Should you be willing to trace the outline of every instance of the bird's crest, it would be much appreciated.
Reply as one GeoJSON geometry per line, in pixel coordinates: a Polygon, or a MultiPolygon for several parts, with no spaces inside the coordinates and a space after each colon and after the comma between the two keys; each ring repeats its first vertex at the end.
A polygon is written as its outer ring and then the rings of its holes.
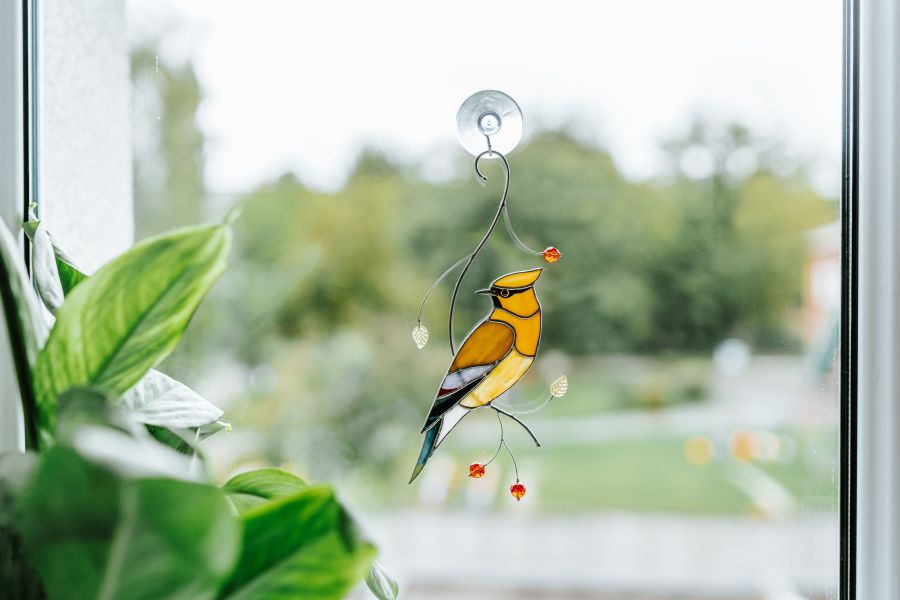
{"type": "Polygon", "coordinates": [[[492,286],[504,288],[522,288],[532,285],[538,279],[542,272],[542,267],[528,270],[512,273],[499,278],[493,282],[492,286]]]}

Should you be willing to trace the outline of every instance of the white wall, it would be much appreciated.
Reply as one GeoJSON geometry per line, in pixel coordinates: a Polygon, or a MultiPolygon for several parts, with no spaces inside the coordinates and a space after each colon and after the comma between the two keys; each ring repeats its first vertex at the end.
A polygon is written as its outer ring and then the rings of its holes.
{"type": "MultiPolygon", "coordinates": [[[[37,196],[43,220],[64,248],[89,272],[131,245],[133,237],[132,183],[131,176],[129,63],[123,0],[42,0],[38,13],[38,106],[39,126],[38,141],[39,187],[37,196]]],[[[11,230],[19,234],[24,200],[22,89],[22,1],[0,2],[0,82],[0,150],[0,216],[11,230]]],[[[0,318],[0,452],[24,448],[17,388],[4,324],[0,318]]]]}
{"type": "Polygon", "coordinates": [[[40,59],[39,95],[40,181],[38,194],[42,218],[64,249],[85,269],[94,270],[107,260],[130,246],[133,240],[132,182],[131,173],[129,55],[123,0],[43,0],[39,13],[40,59]]]}

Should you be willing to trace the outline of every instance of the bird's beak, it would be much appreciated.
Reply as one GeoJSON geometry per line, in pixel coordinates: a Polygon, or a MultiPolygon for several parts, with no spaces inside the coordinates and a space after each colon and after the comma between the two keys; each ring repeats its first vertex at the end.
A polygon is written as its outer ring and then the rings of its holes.
{"type": "Polygon", "coordinates": [[[475,293],[477,294],[494,295],[494,293],[488,288],[489,289],[484,289],[476,290],[475,293]]]}

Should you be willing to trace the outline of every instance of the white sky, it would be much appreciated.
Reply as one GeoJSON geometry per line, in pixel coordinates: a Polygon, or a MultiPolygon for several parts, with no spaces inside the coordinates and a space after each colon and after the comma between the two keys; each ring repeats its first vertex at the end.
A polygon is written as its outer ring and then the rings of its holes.
{"type": "Polygon", "coordinates": [[[207,147],[207,181],[213,192],[240,192],[291,169],[307,184],[327,189],[339,186],[362,145],[373,144],[404,160],[461,156],[464,151],[456,142],[455,115],[460,103],[472,92],[486,88],[501,89],[517,99],[525,115],[526,135],[539,127],[566,124],[580,136],[610,148],[619,167],[636,179],[654,175],[661,167],[660,141],[685,131],[693,115],[744,122],[756,132],[784,139],[786,152],[818,163],[820,186],[833,191],[839,181],[840,134],[841,0],[631,0],[624,2],[470,1],[323,2],[194,0],[190,2],[128,0],[133,37],[161,28],[177,33],[161,51],[161,59],[192,59],[207,95],[199,117],[210,142],[207,147]]]}

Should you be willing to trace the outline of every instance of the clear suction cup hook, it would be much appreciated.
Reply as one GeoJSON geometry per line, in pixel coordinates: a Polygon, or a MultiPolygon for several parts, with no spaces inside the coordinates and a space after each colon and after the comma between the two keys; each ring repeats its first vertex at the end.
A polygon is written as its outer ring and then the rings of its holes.
{"type": "MultiPolygon", "coordinates": [[[[499,153],[506,154],[515,148],[521,139],[523,130],[523,119],[520,107],[509,95],[496,90],[483,90],[473,94],[463,102],[457,114],[457,128],[460,144],[475,157],[488,150],[493,150],[499,153]]],[[[488,154],[483,158],[498,158],[496,154],[488,154]]]]}

